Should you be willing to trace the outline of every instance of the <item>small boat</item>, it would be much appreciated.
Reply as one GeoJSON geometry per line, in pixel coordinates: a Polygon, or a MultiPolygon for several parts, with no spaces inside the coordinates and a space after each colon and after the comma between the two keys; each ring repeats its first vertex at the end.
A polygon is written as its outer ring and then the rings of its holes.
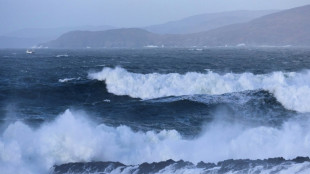
{"type": "Polygon", "coordinates": [[[34,54],[36,52],[33,50],[28,50],[27,48],[26,53],[27,54],[34,54]]]}

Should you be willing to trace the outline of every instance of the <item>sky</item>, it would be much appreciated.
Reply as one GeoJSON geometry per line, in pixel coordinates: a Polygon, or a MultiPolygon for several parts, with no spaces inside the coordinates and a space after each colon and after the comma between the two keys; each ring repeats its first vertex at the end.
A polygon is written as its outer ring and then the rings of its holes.
{"type": "Polygon", "coordinates": [[[95,26],[110,25],[117,27],[137,27],[163,23],[174,20],[182,19],[182,18],[198,14],[240,10],[254,10],[285,9],[310,4],[310,0],[0,0],[0,34],[9,32],[25,28],[48,28],[69,27],[89,25],[95,26]]]}

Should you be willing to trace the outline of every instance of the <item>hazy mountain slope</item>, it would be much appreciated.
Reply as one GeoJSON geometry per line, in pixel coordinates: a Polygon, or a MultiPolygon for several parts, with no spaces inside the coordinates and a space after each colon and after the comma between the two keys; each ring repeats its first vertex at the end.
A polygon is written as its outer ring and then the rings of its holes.
{"type": "Polygon", "coordinates": [[[310,5],[301,7],[295,8],[268,15],[262,17],[251,21],[251,22],[241,24],[237,24],[226,26],[213,30],[205,32],[194,34],[187,36],[188,42],[195,43],[202,45],[233,45],[243,43],[250,45],[310,45],[310,5]]]}
{"type": "Polygon", "coordinates": [[[70,27],[50,28],[27,28],[11,32],[3,35],[4,36],[10,37],[29,38],[42,38],[53,39],[67,32],[75,30],[79,30],[96,31],[101,31],[108,30],[116,28],[111,26],[105,25],[101,26],[86,26],[70,27]]]}
{"type": "Polygon", "coordinates": [[[217,13],[204,14],[192,16],[181,20],[169,22],[164,24],[156,25],[145,27],[145,29],[151,32],[162,34],[182,34],[195,33],[209,30],[232,24],[239,23],[247,22],[256,18],[269,14],[276,12],[275,10],[257,11],[247,11],[237,11],[217,13]]]}
{"type": "Polygon", "coordinates": [[[289,45],[298,46],[310,46],[310,5],[292,9],[291,9],[268,15],[259,18],[246,23],[229,25],[212,30],[198,33],[182,35],[165,35],[155,34],[142,29],[118,29],[105,31],[95,32],[78,31],[66,33],[54,41],[42,45],[44,46],[62,48],[108,47],[142,47],[148,45],[164,45],[167,47],[180,47],[203,46],[225,46],[223,45],[235,46],[243,43],[249,46],[260,46],[264,45],[279,46],[289,45]]]}
{"type": "Polygon", "coordinates": [[[141,47],[146,45],[155,44],[159,44],[163,38],[159,35],[155,34],[149,32],[145,30],[139,29],[131,28],[129,29],[117,29],[105,31],[98,31],[94,32],[88,31],[73,31],[65,34],[53,41],[49,42],[43,45],[50,47],[65,48],[75,48],[96,47],[96,48],[103,47],[141,47]]]}
{"type": "Polygon", "coordinates": [[[0,36],[0,48],[24,48],[31,47],[39,43],[45,42],[56,38],[67,32],[74,30],[79,30],[98,31],[102,31],[112,29],[115,27],[104,25],[106,26],[85,26],[73,27],[51,28],[27,28],[8,33],[2,36],[0,36]]]}

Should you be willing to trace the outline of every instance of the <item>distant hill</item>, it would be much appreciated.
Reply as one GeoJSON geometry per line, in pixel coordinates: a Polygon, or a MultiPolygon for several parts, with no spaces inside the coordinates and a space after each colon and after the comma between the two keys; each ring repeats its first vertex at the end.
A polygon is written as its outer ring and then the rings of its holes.
{"type": "Polygon", "coordinates": [[[150,26],[143,28],[149,31],[160,34],[185,34],[201,32],[206,31],[218,28],[227,25],[247,22],[256,18],[269,14],[277,12],[276,10],[254,11],[248,11],[244,10],[242,11],[235,11],[218,13],[214,13],[197,15],[185,18],[181,20],[169,22],[164,24],[150,26]]]}
{"type": "Polygon", "coordinates": [[[78,30],[97,31],[103,31],[113,29],[115,29],[115,27],[107,25],[102,25],[104,26],[85,26],[69,27],[49,28],[28,28],[22,29],[8,33],[4,34],[3,36],[11,37],[28,38],[44,38],[53,39],[67,32],[74,30],[78,30]]]}
{"type": "Polygon", "coordinates": [[[105,31],[93,31],[95,32],[87,31],[75,31],[69,32],[59,37],[59,38],[44,45],[49,47],[66,48],[75,48],[96,47],[94,48],[103,47],[122,47],[120,48],[129,47],[140,47],[151,44],[156,45],[160,43],[162,39],[162,36],[154,34],[142,29],[132,28],[127,29],[117,29],[105,31]]]}
{"type": "Polygon", "coordinates": [[[203,46],[234,46],[238,45],[259,46],[267,45],[272,46],[282,46],[286,45],[301,46],[310,46],[310,5],[287,10],[286,10],[261,17],[245,23],[229,25],[208,31],[199,33],[178,35],[174,34],[155,34],[142,29],[119,29],[95,32],[85,31],[76,31],[67,33],[53,41],[43,44],[45,46],[59,48],[77,48],[94,47],[98,48],[107,47],[143,47],[149,45],[164,45],[167,47],[180,47],[203,46]]]}
{"type": "Polygon", "coordinates": [[[188,43],[195,43],[198,45],[234,45],[243,43],[249,45],[289,45],[302,46],[306,45],[310,46],[310,5],[301,7],[295,8],[264,16],[246,23],[240,24],[235,24],[223,27],[209,31],[193,34],[186,37],[188,43]]]}
{"type": "Polygon", "coordinates": [[[27,28],[19,30],[4,34],[4,35],[0,36],[0,48],[24,48],[31,47],[38,43],[45,42],[56,38],[67,32],[74,30],[78,30],[99,31],[103,31],[111,29],[112,29],[116,28],[111,26],[105,25],[101,26],[84,26],[72,27],[50,28],[27,28]]]}

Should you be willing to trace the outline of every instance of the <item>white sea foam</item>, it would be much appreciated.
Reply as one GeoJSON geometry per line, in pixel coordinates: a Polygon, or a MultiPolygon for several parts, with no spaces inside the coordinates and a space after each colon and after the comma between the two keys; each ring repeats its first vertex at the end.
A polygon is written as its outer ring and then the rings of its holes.
{"type": "MultiPolygon", "coordinates": [[[[272,173],[287,174],[297,174],[295,173],[302,174],[309,174],[310,170],[310,163],[306,162],[305,163],[297,164],[287,164],[284,166],[277,166],[273,167],[270,169],[265,170],[258,167],[254,168],[253,169],[246,172],[241,170],[235,169],[235,171],[229,171],[224,173],[225,174],[237,174],[241,173],[254,174],[268,174],[272,173]],[[281,168],[280,170],[278,169],[281,168]]],[[[218,171],[217,168],[206,170],[199,168],[184,168],[176,169],[172,166],[169,166],[158,172],[158,174],[202,174],[209,173],[216,174],[223,173],[218,171]]]]}
{"type": "MultiPolygon", "coordinates": [[[[198,168],[193,166],[177,167],[179,166],[170,165],[155,173],[153,174],[241,174],[245,173],[250,174],[268,174],[272,173],[283,174],[309,174],[310,170],[310,163],[308,162],[304,162],[306,163],[294,164],[288,163],[283,165],[271,167],[270,169],[264,169],[263,166],[259,166],[251,168],[247,170],[243,168],[238,168],[231,171],[226,172],[220,171],[221,167],[216,167],[209,169],[198,168]]],[[[128,166],[126,167],[119,167],[115,169],[108,173],[115,174],[135,174],[139,170],[138,166],[128,166]]],[[[99,171],[98,173],[94,173],[97,174],[101,174],[99,171]]]]}
{"type": "Polygon", "coordinates": [[[109,103],[111,102],[111,100],[107,99],[106,99],[102,101],[109,103]]]}
{"type": "Polygon", "coordinates": [[[65,54],[59,54],[61,55],[56,55],[57,58],[64,57],[69,57],[69,55],[65,54]]]}
{"type": "Polygon", "coordinates": [[[135,98],[150,99],[168,96],[175,96],[199,94],[210,94],[210,95],[244,91],[261,89],[266,90],[272,93],[282,105],[288,109],[300,112],[310,112],[310,71],[283,73],[285,72],[275,72],[268,74],[257,75],[250,73],[234,74],[236,73],[227,73],[223,75],[209,71],[205,73],[189,72],[185,74],[172,73],[168,74],[157,74],[159,73],[144,74],[132,73],[120,67],[114,68],[105,68],[101,71],[96,73],[90,73],[88,78],[104,81],[106,82],[108,92],[118,95],[127,95],[135,98]]]}
{"type": "Polygon", "coordinates": [[[59,79],[58,81],[61,83],[70,82],[68,81],[76,80],[80,80],[80,77],[76,78],[69,78],[59,79]]]}
{"type": "Polygon", "coordinates": [[[62,114],[53,122],[46,123],[37,129],[33,129],[21,122],[17,122],[10,124],[2,134],[0,140],[0,170],[2,174],[31,173],[45,173],[55,164],[59,164],[71,162],[104,161],[119,161],[126,164],[136,164],[147,162],[161,161],[170,159],[179,160],[181,159],[195,163],[200,161],[211,162],[215,162],[232,158],[237,159],[262,159],[273,157],[295,158],[297,156],[310,156],[310,119],[303,119],[303,122],[293,121],[288,121],[278,128],[266,127],[245,127],[239,124],[225,123],[220,120],[216,120],[205,128],[199,137],[192,139],[185,139],[176,130],[162,131],[157,133],[152,131],[146,132],[135,132],[126,126],[120,126],[115,128],[104,125],[97,125],[88,120],[83,114],[74,112],[68,110],[62,114]]]}

